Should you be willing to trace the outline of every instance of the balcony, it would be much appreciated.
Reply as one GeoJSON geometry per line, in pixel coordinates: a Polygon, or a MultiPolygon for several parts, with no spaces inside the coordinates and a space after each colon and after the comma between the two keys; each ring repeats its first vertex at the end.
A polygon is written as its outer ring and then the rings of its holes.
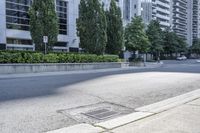
{"type": "Polygon", "coordinates": [[[158,18],[163,19],[169,21],[170,19],[170,17],[169,16],[165,16],[157,13],[156,16],[158,18]]]}
{"type": "Polygon", "coordinates": [[[156,4],[159,5],[164,6],[162,7],[170,8],[170,4],[164,3],[160,1],[157,1],[156,4]]]}
{"type": "Polygon", "coordinates": [[[169,27],[170,25],[170,23],[162,21],[160,21],[160,25],[165,27],[169,27]]]}

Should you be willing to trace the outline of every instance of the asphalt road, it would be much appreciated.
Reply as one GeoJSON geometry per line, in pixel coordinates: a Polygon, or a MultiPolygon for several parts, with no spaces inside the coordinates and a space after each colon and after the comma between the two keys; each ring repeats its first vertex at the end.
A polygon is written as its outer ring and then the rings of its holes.
{"type": "Polygon", "coordinates": [[[106,102],[112,104],[125,107],[134,111],[135,108],[150,104],[188,92],[198,89],[200,89],[200,64],[196,64],[194,60],[189,60],[187,61],[165,61],[165,65],[163,67],[154,69],[128,70],[106,72],[58,75],[60,74],[51,75],[19,77],[18,78],[14,77],[0,78],[0,133],[34,133],[43,132],[76,124],[82,122],[63,114],[59,110],[67,110],[74,109],[106,102]]]}

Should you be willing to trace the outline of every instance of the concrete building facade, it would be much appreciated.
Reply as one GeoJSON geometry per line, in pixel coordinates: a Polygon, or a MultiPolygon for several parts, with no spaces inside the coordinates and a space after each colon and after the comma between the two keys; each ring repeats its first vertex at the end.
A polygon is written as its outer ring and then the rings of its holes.
{"type": "Polygon", "coordinates": [[[143,20],[143,22],[146,24],[144,25],[148,25],[152,19],[153,17],[153,5],[152,0],[141,0],[141,16],[143,20]]]}
{"type": "MultiPolygon", "coordinates": [[[[35,50],[35,47],[31,39],[31,36],[29,30],[29,26],[30,28],[29,22],[28,11],[32,0],[1,0],[0,3],[0,49],[15,50],[35,50]]],[[[79,39],[76,33],[76,20],[78,17],[78,7],[81,0],[55,0],[56,7],[56,11],[59,19],[59,28],[58,43],[53,47],[54,51],[78,51],[79,47],[79,39]]],[[[132,1],[134,0],[116,0],[117,4],[121,8],[122,12],[122,16],[124,24],[125,25],[130,22],[132,17],[141,15],[141,7],[140,0],[132,1]]],[[[109,8],[110,0],[102,0],[105,6],[105,8],[109,8]]]]}
{"type": "Polygon", "coordinates": [[[190,10],[192,10],[192,6],[191,2],[187,2],[187,0],[173,0],[172,3],[172,14],[171,23],[173,31],[177,33],[180,37],[187,39],[187,41],[190,45],[191,44],[192,32],[191,34],[192,30],[192,11],[188,12],[190,8],[190,10]]]}
{"type": "MultiPolygon", "coordinates": [[[[31,36],[29,30],[30,24],[29,26],[29,21],[28,12],[31,2],[31,0],[1,0],[0,3],[0,49],[17,50],[34,50],[34,44],[32,43],[31,36]]],[[[56,11],[58,15],[59,19],[59,30],[58,43],[54,45],[54,50],[57,51],[76,51],[79,47],[78,38],[76,35],[76,19],[78,16],[78,6],[79,0],[55,0],[56,6],[56,11]]]]}

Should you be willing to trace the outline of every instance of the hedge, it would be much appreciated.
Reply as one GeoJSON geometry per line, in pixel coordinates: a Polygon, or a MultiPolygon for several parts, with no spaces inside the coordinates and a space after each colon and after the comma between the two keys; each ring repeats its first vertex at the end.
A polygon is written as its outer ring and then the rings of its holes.
{"type": "Polygon", "coordinates": [[[86,63],[105,62],[117,62],[119,61],[119,57],[115,55],[101,55],[99,56],[91,54],[87,54],[71,53],[49,53],[45,55],[44,54],[39,52],[21,51],[0,51],[0,63],[86,63]]]}

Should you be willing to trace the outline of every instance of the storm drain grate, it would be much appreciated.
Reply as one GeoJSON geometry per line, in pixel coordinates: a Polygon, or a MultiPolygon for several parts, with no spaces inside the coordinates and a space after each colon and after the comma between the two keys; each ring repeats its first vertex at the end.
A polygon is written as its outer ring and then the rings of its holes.
{"type": "Polygon", "coordinates": [[[100,110],[96,110],[85,113],[83,113],[84,115],[100,120],[102,120],[110,118],[120,114],[119,112],[108,110],[110,109],[98,109],[100,110]]]}

